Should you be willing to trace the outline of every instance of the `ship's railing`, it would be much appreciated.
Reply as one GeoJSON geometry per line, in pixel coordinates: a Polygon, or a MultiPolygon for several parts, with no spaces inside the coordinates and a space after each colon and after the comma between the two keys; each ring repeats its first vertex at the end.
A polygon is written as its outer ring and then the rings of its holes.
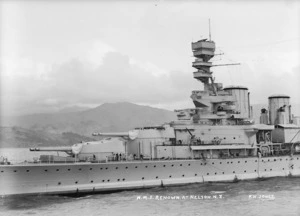
{"type": "MultiPolygon", "coordinates": [[[[236,159],[241,158],[239,159],[248,158],[258,158],[260,157],[253,155],[255,156],[243,156],[235,157],[225,156],[218,158],[169,158],[161,159],[163,158],[158,158],[147,160],[142,160],[138,159],[134,160],[111,161],[107,162],[96,161],[92,162],[87,162],[79,161],[71,163],[65,162],[67,163],[58,162],[60,163],[52,162],[48,163],[39,161],[34,163],[30,161],[18,162],[10,161],[10,165],[26,166],[31,165],[38,165],[38,166],[62,164],[96,164],[115,163],[120,163],[137,162],[137,161],[141,162],[160,161],[170,161],[175,160],[173,161],[193,160],[206,161],[218,159],[236,159]]],[[[284,154],[280,155],[271,155],[261,156],[261,158],[266,158],[288,156],[293,156],[290,154],[284,154]]],[[[296,153],[293,155],[299,155],[300,153],[296,153]]]]}
{"type": "MultiPolygon", "coordinates": [[[[161,158],[139,157],[132,158],[129,154],[128,157],[125,157],[120,160],[113,159],[111,160],[96,160],[93,158],[88,159],[90,160],[85,160],[85,161],[77,159],[72,162],[68,161],[67,159],[64,161],[58,161],[60,162],[48,160],[50,161],[41,161],[36,158],[33,160],[27,160],[23,161],[17,160],[10,160],[8,159],[6,163],[1,163],[0,165],[18,165],[20,166],[25,165],[23,166],[32,165],[36,165],[55,164],[88,164],[86,163],[95,164],[116,163],[122,163],[135,162],[140,161],[138,162],[156,161],[160,161],[181,160],[201,160],[222,159],[247,158],[252,157],[252,158],[259,157],[258,155],[251,155],[243,156],[245,155],[236,156],[224,155],[218,158],[209,158],[205,157],[205,158],[200,157],[176,158],[171,157],[161,158]]],[[[295,155],[299,155],[300,153],[300,152],[294,152],[291,155],[291,151],[282,151],[278,154],[274,153],[275,154],[271,153],[266,155],[261,154],[261,158],[268,157],[288,156],[295,155]]]]}

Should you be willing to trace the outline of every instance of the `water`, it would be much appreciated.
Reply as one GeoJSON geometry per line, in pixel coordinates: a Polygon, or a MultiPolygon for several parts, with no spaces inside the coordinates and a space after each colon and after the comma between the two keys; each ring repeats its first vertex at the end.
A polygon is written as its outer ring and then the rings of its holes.
{"type": "MultiPolygon", "coordinates": [[[[48,196],[44,195],[9,197],[4,197],[0,198],[0,215],[6,216],[15,215],[48,215],[52,216],[69,215],[75,216],[94,215],[186,215],[241,215],[245,216],[252,215],[262,215],[266,216],[270,215],[300,215],[300,178],[271,178],[271,179],[252,181],[242,181],[234,183],[193,184],[177,187],[161,187],[149,189],[134,190],[103,194],[95,194],[78,197],[62,196],[48,196]]],[[[17,152],[22,150],[16,149],[17,152]]]]}

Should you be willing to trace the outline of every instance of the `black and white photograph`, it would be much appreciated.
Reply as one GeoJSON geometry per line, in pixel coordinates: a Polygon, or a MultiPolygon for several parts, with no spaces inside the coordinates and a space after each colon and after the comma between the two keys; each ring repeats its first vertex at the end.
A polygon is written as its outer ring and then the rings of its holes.
{"type": "Polygon", "coordinates": [[[300,0],[264,0],[260,1],[158,0],[133,1],[107,0],[40,0],[0,0],[0,216],[34,215],[39,216],[146,216],[151,215],[184,216],[188,215],[225,216],[300,216],[300,0]]]}

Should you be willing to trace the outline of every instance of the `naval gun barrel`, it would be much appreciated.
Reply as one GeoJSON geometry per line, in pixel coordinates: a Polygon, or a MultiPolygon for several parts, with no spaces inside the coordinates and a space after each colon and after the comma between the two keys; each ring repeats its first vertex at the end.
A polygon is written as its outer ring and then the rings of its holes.
{"type": "Polygon", "coordinates": [[[42,147],[40,148],[30,148],[30,151],[58,151],[67,152],[72,151],[72,147],[42,147]]]}
{"type": "Polygon", "coordinates": [[[115,137],[128,137],[129,135],[129,133],[127,132],[113,132],[109,133],[94,133],[91,135],[96,136],[100,136],[115,137]]]}
{"type": "Polygon", "coordinates": [[[130,138],[128,139],[133,140],[137,138],[139,132],[137,131],[139,130],[131,130],[133,131],[125,132],[115,132],[99,133],[94,133],[91,135],[96,136],[114,137],[117,137],[130,138]]]}

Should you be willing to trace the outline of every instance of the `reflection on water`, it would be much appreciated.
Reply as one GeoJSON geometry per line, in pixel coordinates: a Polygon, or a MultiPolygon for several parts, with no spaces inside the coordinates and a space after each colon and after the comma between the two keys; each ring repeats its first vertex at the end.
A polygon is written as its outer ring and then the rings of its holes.
{"type": "Polygon", "coordinates": [[[189,184],[191,185],[172,187],[160,187],[149,189],[134,190],[103,194],[93,194],[82,196],[48,196],[50,195],[3,197],[0,202],[0,209],[1,215],[24,215],[28,214],[45,215],[70,215],[74,216],[89,215],[190,215],[293,215],[300,215],[299,201],[300,199],[300,178],[273,178],[262,181],[242,181],[234,183],[189,184]]]}

